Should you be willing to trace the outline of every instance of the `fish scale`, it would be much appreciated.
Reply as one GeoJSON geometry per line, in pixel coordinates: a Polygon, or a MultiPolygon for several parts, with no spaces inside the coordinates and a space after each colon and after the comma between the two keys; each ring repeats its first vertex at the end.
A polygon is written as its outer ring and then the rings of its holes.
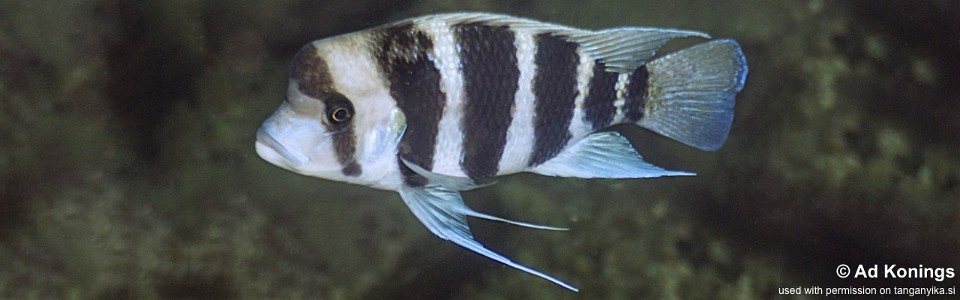
{"type": "Polygon", "coordinates": [[[712,40],[653,59],[655,52],[670,39],[685,37],[710,38],[704,33],[672,29],[629,27],[593,31],[502,15],[479,13],[460,13],[424,16],[312,42],[295,55],[286,102],[258,129],[256,151],[266,161],[300,174],[396,191],[414,214],[435,235],[494,260],[575,291],[572,285],[496,253],[475,240],[465,218],[474,217],[540,229],[561,230],[565,229],[514,221],[474,211],[465,205],[459,192],[485,186],[496,176],[524,172],[553,176],[585,178],[641,178],[694,175],[688,172],[666,170],[649,163],[616,131],[602,130],[619,123],[631,123],[702,150],[717,150],[729,135],[736,95],[745,87],[747,63],[737,42],[727,39],[712,40]]]}

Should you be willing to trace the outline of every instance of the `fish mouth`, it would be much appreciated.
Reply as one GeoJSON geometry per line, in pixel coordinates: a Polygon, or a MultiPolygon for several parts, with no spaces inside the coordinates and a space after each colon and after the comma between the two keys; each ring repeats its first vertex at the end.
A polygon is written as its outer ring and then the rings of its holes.
{"type": "Polygon", "coordinates": [[[295,169],[303,165],[308,160],[305,158],[295,154],[288,149],[265,130],[265,128],[260,128],[257,133],[256,138],[256,150],[259,155],[266,160],[279,165],[295,169]]]}

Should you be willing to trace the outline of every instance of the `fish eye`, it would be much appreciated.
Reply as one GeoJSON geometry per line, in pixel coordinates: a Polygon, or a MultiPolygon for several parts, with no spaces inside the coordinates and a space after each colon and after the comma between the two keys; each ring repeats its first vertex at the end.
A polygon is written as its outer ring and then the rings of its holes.
{"type": "Polygon", "coordinates": [[[353,107],[349,100],[344,96],[340,94],[336,94],[325,101],[327,105],[326,116],[331,125],[338,126],[342,125],[350,121],[354,113],[353,107]]]}
{"type": "Polygon", "coordinates": [[[330,119],[335,123],[340,123],[344,122],[348,120],[350,116],[350,114],[346,108],[339,107],[334,109],[334,111],[330,113],[330,119]]]}

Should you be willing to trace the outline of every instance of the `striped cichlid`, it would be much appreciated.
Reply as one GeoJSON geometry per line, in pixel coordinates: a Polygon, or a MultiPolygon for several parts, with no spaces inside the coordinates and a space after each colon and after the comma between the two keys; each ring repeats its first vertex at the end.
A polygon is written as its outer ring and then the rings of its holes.
{"type": "Polygon", "coordinates": [[[656,58],[654,53],[669,40],[683,37],[710,38],[707,34],[687,30],[629,27],[590,31],[514,17],[482,13],[459,13],[422,16],[358,32],[317,40],[303,47],[293,58],[286,100],[257,132],[256,152],[268,162],[300,174],[396,191],[419,220],[436,235],[492,259],[576,291],[572,285],[514,261],[483,246],[474,239],[465,218],[470,216],[541,229],[563,229],[508,220],[472,210],[464,204],[460,192],[488,184],[497,176],[525,172],[554,176],[586,178],[641,178],[694,175],[688,172],[668,171],[644,161],[627,140],[615,131],[599,131],[622,122],[636,125],[708,152],[720,148],[730,131],[736,94],[743,88],[747,73],[746,60],[737,42],[727,39],[712,40],[656,58]]]}

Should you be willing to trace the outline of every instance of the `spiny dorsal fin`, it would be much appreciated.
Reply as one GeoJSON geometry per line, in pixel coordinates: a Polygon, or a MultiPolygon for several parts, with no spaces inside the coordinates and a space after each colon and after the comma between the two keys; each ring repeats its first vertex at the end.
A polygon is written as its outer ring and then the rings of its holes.
{"type": "Polygon", "coordinates": [[[625,27],[594,31],[582,31],[576,34],[570,35],[570,39],[580,44],[586,52],[599,59],[605,64],[607,70],[612,72],[625,73],[631,72],[651,59],[659,48],[672,39],[684,37],[694,37],[711,38],[707,34],[700,32],[672,29],[633,27],[625,27]]]}

